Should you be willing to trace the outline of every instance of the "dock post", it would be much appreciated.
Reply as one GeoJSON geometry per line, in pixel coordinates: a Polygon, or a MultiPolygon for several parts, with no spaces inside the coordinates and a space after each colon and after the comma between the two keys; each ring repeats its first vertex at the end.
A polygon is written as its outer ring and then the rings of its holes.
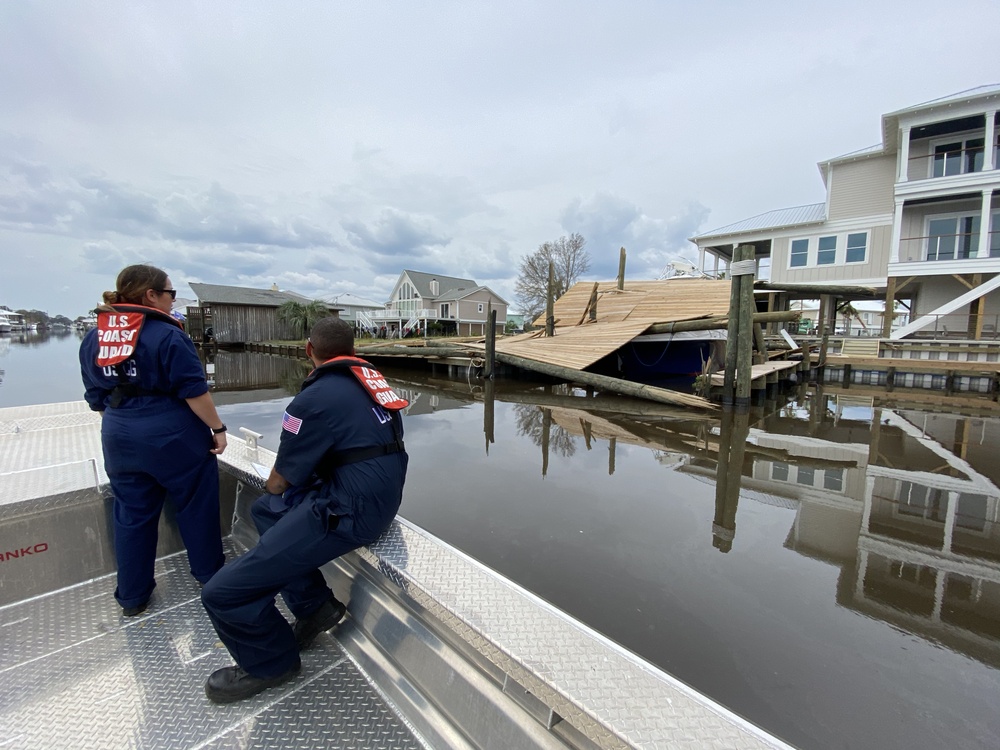
{"type": "Polygon", "coordinates": [[[609,441],[609,465],[608,472],[609,476],[614,475],[616,463],[616,438],[612,437],[609,441]]]}
{"type": "Polygon", "coordinates": [[[734,247],[730,274],[731,288],[728,318],[726,354],[722,402],[725,407],[733,404],[737,362],[737,348],[734,344],[738,339],[739,322],[738,315],[740,300],[740,288],[742,281],[742,277],[733,275],[732,270],[738,261],[742,258],[743,246],[734,247]]]}
{"type": "Polygon", "coordinates": [[[554,335],[554,269],[553,262],[549,261],[546,303],[545,336],[550,337],[554,335]]]}
{"type": "Polygon", "coordinates": [[[590,300],[588,305],[589,317],[589,321],[596,321],[597,317],[597,313],[598,293],[599,283],[595,281],[592,291],[590,300]]]}
{"type": "Polygon", "coordinates": [[[620,249],[619,268],[617,282],[617,290],[624,290],[625,267],[626,261],[626,251],[623,245],[620,249]]]}
{"type": "Polygon", "coordinates": [[[496,345],[496,311],[492,309],[492,303],[489,301],[487,309],[487,319],[489,327],[486,333],[486,339],[485,343],[486,353],[484,369],[484,378],[489,380],[494,378],[496,345]]]}
{"type": "Polygon", "coordinates": [[[734,278],[742,278],[739,289],[740,294],[738,336],[736,392],[734,402],[738,407],[745,408],[749,406],[752,381],[753,316],[755,311],[753,283],[755,271],[755,249],[753,245],[744,245],[740,264],[734,264],[734,278]]]}
{"type": "Polygon", "coordinates": [[[756,354],[754,358],[757,364],[762,364],[768,362],[768,354],[766,342],[761,324],[754,321],[753,326],[753,336],[756,349],[756,354]]]}
{"type": "Polygon", "coordinates": [[[892,328],[893,316],[895,304],[896,278],[891,276],[887,278],[885,302],[882,325],[881,338],[890,338],[892,328]]]}

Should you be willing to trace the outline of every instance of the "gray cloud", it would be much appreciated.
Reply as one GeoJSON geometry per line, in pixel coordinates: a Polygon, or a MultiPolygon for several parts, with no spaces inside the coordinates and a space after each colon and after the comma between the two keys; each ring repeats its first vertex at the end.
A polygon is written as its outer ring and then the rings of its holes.
{"type": "Polygon", "coordinates": [[[214,183],[198,191],[157,195],[100,174],[66,175],[57,180],[46,167],[18,161],[7,165],[7,189],[0,193],[0,223],[8,228],[88,237],[103,233],[115,233],[129,237],[193,243],[219,243],[299,249],[333,245],[335,239],[330,232],[303,217],[284,213],[258,200],[251,200],[214,183]]]}
{"type": "Polygon", "coordinates": [[[438,228],[431,225],[436,223],[431,217],[410,215],[396,209],[389,208],[383,210],[376,219],[369,222],[350,220],[342,222],[343,227],[352,241],[362,250],[381,257],[419,257],[427,254],[428,249],[437,246],[445,245],[450,241],[450,237],[438,228]]]}
{"type": "Polygon", "coordinates": [[[666,218],[659,218],[646,214],[640,207],[621,197],[607,193],[599,193],[586,200],[574,199],[561,214],[561,222],[566,233],[578,232],[585,237],[591,260],[591,277],[602,279],[611,279],[617,277],[620,248],[626,247],[626,274],[633,278],[655,278],[669,260],[679,256],[692,256],[693,250],[688,239],[706,219],[709,209],[695,202],[681,207],[675,214],[666,218]]]}

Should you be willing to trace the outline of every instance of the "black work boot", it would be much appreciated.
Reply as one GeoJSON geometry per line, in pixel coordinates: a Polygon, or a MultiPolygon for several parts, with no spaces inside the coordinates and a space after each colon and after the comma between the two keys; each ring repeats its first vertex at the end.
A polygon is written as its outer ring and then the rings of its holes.
{"type": "Polygon", "coordinates": [[[251,675],[239,666],[234,666],[222,668],[212,673],[206,682],[205,691],[208,698],[215,703],[230,703],[248,698],[268,688],[279,685],[293,678],[301,670],[301,663],[297,658],[295,664],[283,674],[270,678],[259,678],[251,675]]]}
{"type": "Polygon", "coordinates": [[[306,649],[315,639],[318,635],[332,628],[339,623],[346,613],[346,606],[332,595],[330,599],[321,606],[316,612],[309,616],[295,621],[293,628],[295,638],[300,650],[306,649]]]}
{"type": "Polygon", "coordinates": [[[147,610],[150,602],[150,600],[146,600],[146,601],[138,605],[131,607],[122,607],[122,613],[124,617],[133,617],[143,613],[147,610]]]}

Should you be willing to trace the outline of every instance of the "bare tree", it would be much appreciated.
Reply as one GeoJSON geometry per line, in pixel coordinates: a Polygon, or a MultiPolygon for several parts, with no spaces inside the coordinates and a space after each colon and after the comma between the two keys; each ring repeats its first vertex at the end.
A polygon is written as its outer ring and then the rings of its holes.
{"type": "Polygon", "coordinates": [[[590,255],[585,249],[586,240],[578,232],[568,236],[563,236],[553,242],[545,242],[533,253],[522,258],[515,290],[517,301],[526,320],[533,320],[545,309],[548,283],[549,262],[553,262],[554,274],[554,296],[557,300],[564,293],[590,269],[590,255]]]}

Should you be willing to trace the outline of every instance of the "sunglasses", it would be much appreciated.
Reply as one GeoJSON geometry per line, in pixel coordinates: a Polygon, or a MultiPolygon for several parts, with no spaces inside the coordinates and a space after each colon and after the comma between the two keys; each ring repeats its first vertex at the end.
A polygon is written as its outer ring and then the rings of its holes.
{"type": "Polygon", "coordinates": [[[175,289],[156,289],[152,290],[162,294],[169,294],[172,300],[176,300],[177,290],[175,289]]]}

